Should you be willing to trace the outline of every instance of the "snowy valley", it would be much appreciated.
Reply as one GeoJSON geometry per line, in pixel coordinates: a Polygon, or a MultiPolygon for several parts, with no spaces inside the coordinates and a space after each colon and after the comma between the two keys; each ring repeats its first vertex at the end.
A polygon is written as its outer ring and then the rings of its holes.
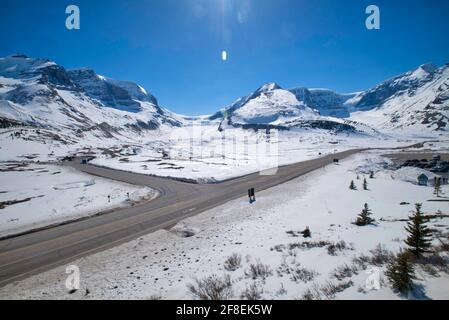
{"type": "MultiPolygon", "coordinates": [[[[75,292],[66,292],[64,267],[59,267],[0,288],[0,299],[181,299],[200,298],[201,280],[208,279],[222,283],[227,294],[222,298],[252,299],[449,299],[448,241],[449,237],[448,178],[449,172],[449,64],[439,67],[428,63],[362,92],[341,94],[328,89],[283,88],[276,83],[268,83],[211,115],[191,117],[177,114],[162,106],[148,90],[133,82],[111,79],[88,68],[69,70],[49,60],[14,55],[0,59],[0,237],[11,236],[125,208],[146,204],[166,194],[141,183],[135,185],[79,171],[76,166],[113,169],[120,175],[130,173],[185,183],[195,197],[195,187],[219,186],[236,178],[308,161],[321,161],[325,157],[335,158],[333,164],[324,163],[318,170],[308,170],[284,183],[257,192],[257,201],[249,205],[245,194],[204,207],[198,215],[192,216],[197,207],[187,206],[185,219],[173,219],[162,229],[117,246],[76,260],[83,274],[82,289],[75,292]],[[432,255],[417,262],[415,287],[408,297],[395,293],[386,279],[387,266],[404,245],[407,235],[404,228],[417,203],[421,203],[432,235],[432,255]],[[372,211],[376,223],[361,227],[353,223],[366,203],[372,211]],[[337,154],[351,149],[359,152],[339,160],[337,154]],[[374,276],[379,287],[367,289],[367,280],[374,276]],[[434,194],[437,178],[443,178],[440,193],[434,194]],[[310,228],[312,238],[304,239],[302,232],[310,228]],[[428,179],[424,186],[418,178],[424,176],[428,179]]],[[[182,202],[174,191],[176,201],[182,202]]]]}
{"type": "MultiPolygon", "coordinates": [[[[65,267],[60,267],[0,289],[0,298],[27,299],[196,299],[200,298],[195,292],[202,280],[211,279],[224,284],[223,299],[408,299],[447,299],[449,283],[447,253],[439,239],[447,239],[449,228],[447,202],[434,202],[433,187],[420,187],[414,181],[417,170],[407,169],[396,172],[387,168],[390,161],[378,152],[366,152],[343,161],[340,165],[330,165],[293,181],[259,193],[257,202],[250,206],[244,197],[185,220],[169,230],[161,230],[110,250],[72,262],[80,268],[83,278],[81,289],[74,293],[67,292],[64,282],[65,267]],[[385,275],[386,267],[393,255],[406,246],[403,242],[407,235],[404,228],[416,202],[422,202],[425,215],[432,217],[428,223],[435,235],[433,243],[437,251],[427,260],[422,260],[416,267],[416,288],[410,295],[402,296],[392,290],[385,275]],[[376,224],[362,227],[353,224],[366,202],[369,206],[376,224]],[[301,231],[310,227],[311,238],[304,239],[301,231]],[[349,190],[350,180],[355,181],[358,190],[349,190]],[[368,180],[368,190],[362,190],[363,178],[368,180]],[[374,283],[369,287],[369,279],[378,281],[379,288],[374,283]],[[369,178],[369,171],[375,171],[374,178],[369,178]]],[[[447,195],[449,191],[447,184],[442,191],[447,195]]]]}

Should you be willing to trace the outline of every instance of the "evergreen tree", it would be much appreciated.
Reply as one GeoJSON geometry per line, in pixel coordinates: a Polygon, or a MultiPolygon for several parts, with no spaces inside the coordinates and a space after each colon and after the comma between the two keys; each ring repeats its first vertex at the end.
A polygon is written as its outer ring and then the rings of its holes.
{"type": "Polygon", "coordinates": [[[413,280],[416,279],[414,272],[414,267],[410,260],[410,253],[406,251],[401,251],[391,263],[387,267],[386,275],[393,287],[395,289],[402,293],[406,293],[412,289],[413,284],[413,280]]]}
{"type": "Polygon", "coordinates": [[[304,238],[311,238],[312,235],[311,234],[310,228],[309,227],[305,227],[307,228],[302,232],[304,238]]]}
{"type": "Polygon", "coordinates": [[[416,210],[405,228],[409,235],[405,242],[410,248],[409,250],[417,257],[421,257],[423,253],[428,252],[428,250],[431,245],[431,231],[425,224],[425,219],[421,210],[422,204],[415,204],[416,210]]]}
{"type": "Polygon", "coordinates": [[[366,205],[365,203],[364,208],[357,218],[356,222],[354,223],[358,226],[365,226],[371,224],[376,221],[374,219],[370,217],[372,214],[371,210],[369,208],[367,203],[366,205]]]}
{"type": "Polygon", "coordinates": [[[363,188],[364,190],[368,190],[368,183],[365,177],[363,183],[363,188]]]}
{"type": "Polygon", "coordinates": [[[352,190],[356,190],[357,189],[355,184],[353,180],[352,180],[349,187],[351,191],[352,190]]]}

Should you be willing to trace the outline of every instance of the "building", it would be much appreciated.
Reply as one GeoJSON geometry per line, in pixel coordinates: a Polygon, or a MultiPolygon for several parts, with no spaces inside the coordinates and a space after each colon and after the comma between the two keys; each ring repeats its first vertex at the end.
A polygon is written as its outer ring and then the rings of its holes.
{"type": "Polygon", "coordinates": [[[417,181],[418,179],[418,184],[421,186],[427,186],[429,181],[429,179],[426,174],[422,174],[418,176],[417,181]]]}

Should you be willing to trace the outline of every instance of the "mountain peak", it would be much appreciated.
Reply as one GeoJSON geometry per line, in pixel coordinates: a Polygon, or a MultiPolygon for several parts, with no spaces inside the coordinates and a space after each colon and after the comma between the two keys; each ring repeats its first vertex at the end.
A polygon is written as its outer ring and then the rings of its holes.
{"type": "Polygon", "coordinates": [[[26,59],[29,57],[25,55],[20,53],[17,53],[10,55],[5,58],[21,58],[26,59]]]}
{"type": "Polygon", "coordinates": [[[275,90],[280,89],[282,89],[277,83],[273,82],[269,82],[260,87],[257,91],[258,92],[266,92],[275,90]]]}
{"type": "Polygon", "coordinates": [[[72,81],[86,92],[89,97],[100,102],[105,106],[124,111],[136,113],[143,110],[140,102],[149,102],[156,106],[157,106],[157,100],[152,96],[143,91],[140,86],[135,83],[110,79],[97,74],[93,69],[87,68],[83,68],[79,69],[75,69],[68,72],[72,81]]]}
{"type": "Polygon", "coordinates": [[[83,68],[69,69],[68,72],[73,75],[82,76],[95,76],[97,75],[95,71],[92,68],[84,67],[83,68]]]}
{"type": "Polygon", "coordinates": [[[0,58],[0,75],[5,76],[3,77],[20,78],[33,77],[47,68],[57,66],[56,63],[48,59],[30,58],[25,55],[21,54],[15,54],[0,58]]]}
{"type": "Polygon", "coordinates": [[[417,68],[423,70],[428,73],[432,73],[434,72],[439,68],[432,63],[427,63],[422,65],[417,68]]]}

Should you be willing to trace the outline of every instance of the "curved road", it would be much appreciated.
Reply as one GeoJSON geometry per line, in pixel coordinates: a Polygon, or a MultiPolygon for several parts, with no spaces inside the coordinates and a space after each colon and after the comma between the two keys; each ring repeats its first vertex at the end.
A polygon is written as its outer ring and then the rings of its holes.
{"type": "Polygon", "coordinates": [[[321,158],[281,167],[275,175],[265,176],[258,173],[245,176],[215,184],[199,185],[168,179],[120,171],[88,165],[70,163],[71,166],[84,172],[99,176],[134,184],[148,186],[159,191],[161,195],[154,200],[138,206],[114,210],[101,215],[37,231],[0,241],[0,287],[13,282],[74,260],[118,245],[154,231],[172,226],[181,220],[215,207],[237,198],[247,195],[247,190],[253,187],[259,191],[281,184],[332,163],[334,158],[342,159],[363,150],[357,149],[326,156],[321,158]]]}

